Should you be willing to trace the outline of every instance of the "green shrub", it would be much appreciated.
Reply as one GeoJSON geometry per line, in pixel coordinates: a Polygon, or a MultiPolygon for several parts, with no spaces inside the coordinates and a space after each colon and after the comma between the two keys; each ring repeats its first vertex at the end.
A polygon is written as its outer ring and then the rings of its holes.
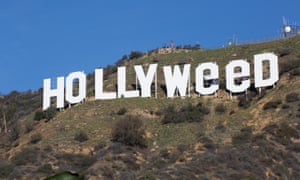
{"type": "Polygon", "coordinates": [[[42,138],[42,135],[38,133],[39,134],[35,134],[31,136],[30,144],[31,142],[31,144],[35,144],[39,142],[42,138]]]}
{"type": "Polygon", "coordinates": [[[294,128],[290,126],[289,125],[288,123],[284,122],[279,125],[275,124],[271,124],[265,127],[263,130],[268,133],[272,135],[276,140],[278,142],[284,145],[287,145],[291,143],[291,138],[299,138],[299,136],[298,131],[294,128]]]}
{"type": "Polygon", "coordinates": [[[45,115],[44,111],[40,110],[38,110],[35,112],[34,119],[34,120],[39,121],[46,118],[45,115]]]}
{"type": "Polygon", "coordinates": [[[281,108],[283,109],[287,109],[291,107],[287,104],[283,104],[281,108]]]}
{"type": "Polygon", "coordinates": [[[168,149],[163,149],[161,150],[160,150],[159,154],[161,158],[168,159],[170,155],[170,152],[169,154],[168,149]]]}
{"type": "Polygon", "coordinates": [[[33,129],[33,122],[31,121],[27,121],[25,124],[25,131],[24,129],[25,133],[28,133],[32,131],[33,129]]]}
{"type": "Polygon", "coordinates": [[[288,138],[299,138],[299,134],[298,134],[297,130],[292,127],[290,127],[288,123],[284,122],[280,124],[280,129],[277,134],[277,135],[288,138]]]}
{"type": "Polygon", "coordinates": [[[79,131],[81,132],[75,134],[74,140],[81,142],[87,141],[89,139],[87,134],[83,131],[79,131]]]}
{"type": "Polygon", "coordinates": [[[0,163],[0,178],[2,179],[6,179],[13,170],[14,169],[14,165],[13,165],[5,160],[2,160],[1,158],[0,163]]]}
{"type": "Polygon", "coordinates": [[[14,124],[9,135],[9,138],[11,142],[12,142],[18,139],[19,137],[20,132],[20,128],[18,124],[14,124]]]}
{"type": "Polygon", "coordinates": [[[292,76],[300,76],[300,68],[298,68],[291,70],[290,73],[292,76]]]}
{"type": "Polygon", "coordinates": [[[226,127],[222,124],[221,123],[219,124],[216,126],[215,125],[215,129],[216,131],[224,133],[226,131],[226,127]]]}
{"type": "Polygon", "coordinates": [[[144,128],[142,120],[141,120],[136,116],[125,116],[125,117],[116,122],[112,130],[112,141],[117,142],[119,142],[127,145],[134,146],[146,147],[145,132],[145,128],[144,128]]]}
{"type": "Polygon", "coordinates": [[[240,145],[244,143],[248,143],[251,142],[252,136],[252,127],[246,127],[242,129],[241,128],[240,132],[232,137],[232,144],[236,145],[240,145]]]}
{"type": "Polygon", "coordinates": [[[155,180],[155,177],[149,172],[147,172],[143,174],[139,179],[142,180],[155,180]]]}
{"type": "Polygon", "coordinates": [[[57,114],[57,109],[54,107],[49,107],[46,111],[38,110],[36,111],[34,116],[34,120],[39,121],[43,119],[47,119],[47,121],[51,120],[54,116],[55,118],[56,112],[57,114]]]}
{"type": "Polygon", "coordinates": [[[100,142],[94,146],[94,150],[97,151],[103,149],[106,145],[106,143],[104,142],[100,142]]]}
{"type": "Polygon", "coordinates": [[[198,106],[200,107],[194,106],[190,103],[187,104],[181,107],[180,111],[177,114],[178,117],[180,117],[179,121],[192,122],[198,122],[202,120],[203,118],[203,114],[205,114],[201,111],[203,107],[202,108],[202,104],[198,106]]]}
{"type": "Polygon", "coordinates": [[[284,74],[282,73],[290,72],[290,71],[299,67],[300,67],[300,59],[289,59],[287,60],[286,60],[280,63],[280,75],[284,74]]]}
{"type": "Polygon", "coordinates": [[[16,165],[18,166],[21,165],[25,165],[29,163],[33,163],[37,162],[38,153],[37,149],[33,148],[24,148],[26,149],[22,149],[22,151],[17,154],[12,158],[12,162],[16,165]]]}
{"type": "Polygon", "coordinates": [[[55,107],[51,107],[47,109],[44,113],[45,113],[45,117],[48,121],[55,117],[56,113],[57,115],[57,109],[55,107]]]}
{"type": "Polygon", "coordinates": [[[129,59],[133,60],[131,59],[137,59],[143,56],[143,53],[139,51],[132,51],[129,56],[129,59]]]}
{"type": "Polygon", "coordinates": [[[173,123],[171,122],[175,123],[179,120],[176,119],[178,118],[176,114],[179,114],[176,111],[174,106],[172,105],[170,105],[166,107],[163,111],[164,117],[162,121],[162,124],[173,123]]]}
{"type": "Polygon", "coordinates": [[[53,173],[53,170],[51,164],[47,164],[49,163],[45,164],[41,166],[38,168],[38,172],[44,173],[47,174],[53,173]]]}
{"type": "Polygon", "coordinates": [[[50,145],[46,145],[43,150],[48,153],[52,152],[53,150],[53,149],[50,145]]]}
{"type": "Polygon", "coordinates": [[[199,111],[203,114],[206,115],[210,113],[210,112],[209,108],[205,106],[200,102],[196,105],[196,107],[198,110],[199,111]]]}
{"type": "Polygon", "coordinates": [[[77,174],[76,174],[69,172],[63,172],[56,174],[52,176],[46,178],[46,180],[80,180],[85,178],[82,177],[77,174]]]}
{"type": "Polygon", "coordinates": [[[277,54],[279,54],[279,58],[280,57],[286,56],[292,53],[293,49],[289,48],[278,48],[276,51],[277,54]]]}
{"type": "Polygon", "coordinates": [[[173,123],[192,122],[199,122],[203,120],[204,116],[210,113],[209,109],[206,107],[201,103],[199,103],[195,106],[194,106],[190,103],[188,103],[180,108],[179,111],[176,111],[174,106],[172,105],[168,106],[167,108],[163,110],[164,116],[164,117],[162,120],[162,124],[173,123]]]}
{"type": "Polygon", "coordinates": [[[274,100],[267,102],[263,107],[264,110],[272,109],[276,109],[281,103],[281,100],[274,100]]]}
{"type": "Polygon", "coordinates": [[[122,115],[126,114],[127,110],[124,106],[122,109],[121,107],[117,113],[118,115],[122,115]]]}
{"type": "Polygon", "coordinates": [[[218,114],[223,114],[226,110],[226,106],[222,103],[218,104],[217,104],[215,108],[215,112],[218,114]]]}
{"type": "Polygon", "coordinates": [[[297,93],[293,92],[286,95],[286,102],[294,102],[299,101],[299,97],[297,93]]]}
{"type": "Polygon", "coordinates": [[[204,144],[204,147],[209,150],[214,150],[216,147],[215,143],[209,138],[205,136],[203,136],[199,138],[199,141],[204,144]]]}
{"type": "Polygon", "coordinates": [[[58,164],[60,164],[62,166],[67,166],[71,168],[69,169],[73,169],[79,172],[80,170],[81,172],[87,169],[93,165],[97,160],[95,157],[87,155],[79,154],[72,154],[66,153],[62,153],[60,154],[56,154],[55,156],[58,161],[59,161],[58,164]]]}

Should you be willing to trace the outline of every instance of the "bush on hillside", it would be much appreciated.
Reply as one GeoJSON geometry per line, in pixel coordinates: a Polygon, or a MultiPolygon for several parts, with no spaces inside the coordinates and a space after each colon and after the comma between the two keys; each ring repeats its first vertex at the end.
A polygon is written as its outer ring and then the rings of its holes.
{"type": "Polygon", "coordinates": [[[127,110],[124,106],[122,109],[121,107],[117,113],[118,115],[122,115],[126,114],[127,110]]]}
{"type": "Polygon", "coordinates": [[[31,132],[33,129],[33,122],[32,121],[28,121],[26,122],[25,123],[25,128],[24,132],[27,133],[31,132]]]}
{"type": "Polygon", "coordinates": [[[55,156],[58,161],[59,166],[62,167],[68,167],[74,171],[80,172],[78,171],[81,171],[82,172],[86,170],[94,164],[97,160],[95,157],[88,155],[80,154],[62,153],[60,154],[55,154],[55,156]]]}
{"type": "Polygon", "coordinates": [[[46,111],[38,110],[36,111],[34,116],[34,120],[39,121],[43,119],[47,119],[47,121],[52,120],[50,119],[54,118],[57,113],[57,109],[56,108],[52,106],[53,107],[49,107],[46,111]]]}
{"type": "Polygon", "coordinates": [[[252,136],[252,127],[246,127],[242,129],[241,128],[240,132],[232,137],[232,144],[237,145],[242,145],[242,144],[251,142],[252,136]]]}
{"type": "Polygon", "coordinates": [[[117,72],[117,66],[108,65],[103,71],[103,79],[106,80],[108,79],[109,75],[110,75],[117,72]]]}
{"type": "Polygon", "coordinates": [[[299,95],[297,93],[293,92],[288,94],[287,93],[285,100],[286,98],[286,102],[294,102],[299,101],[299,95]]]}
{"type": "Polygon", "coordinates": [[[53,173],[53,170],[51,164],[47,163],[48,164],[45,164],[41,166],[38,168],[38,172],[45,173],[45,174],[49,174],[53,173]]]}
{"type": "Polygon", "coordinates": [[[283,73],[290,72],[292,70],[297,68],[300,67],[300,59],[289,59],[287,60],[286,60],[280,63],[280,75],[285,74],[283,73]]]}
{"type": "Polygon", "coordinates": [[[279,54],[279,58],[280,57],[286,56],[292,53],[293,49],[289,48],[278,48],[276,51],[277,54],[279,54]]]}
{"type": "Polygon", "coordinates": [[[125,117],[116,122],[112,130],[112,141],[122,143],[126,145],[133,146],[146,147],[145,130],[142,120],[140,119],[136,116],[125,116],[125,117]]]}
{"type": "Polygon", "coordinates": [[[218,104],[217,104],[215,108],[215,112],[218,114],[223,114],[226,110],[226,106],[222,103],[218,104]]]}
{"type": "Polygon", "coordinates": [[[123,55],[115,64],[117,65],[115,66],[121,66],[125,65],[126,61],[128,61],[129,60],[127,55],[123,55]]]}
{"type": "Polygon", "coordinates": [[[180,111],[176,111],[174,106],[172,105],[168,106],[163,112],[164,113],[164,117],[162,121],[162,124],[173,123],[192,122],[199,122],[203,120],[204,116],[210,113],[209,109],[206,107],[200,102],[195,106],[194,106],[190,103],[187,104],[182,106],[179,110],[180,111]]]}
{"type": "Polygon", "coordinates": [[[177,113],[175,109],[175,106],[171,105],[167,106],[163,111],[164,117],[162,121],[162,124],[172,123],[176,123],[180,121],[176,119],[179,117],[176,115],[177,113]]]}
{"type": "Polygon", "coordinates": [[[300,67],[297,68],[292,70],[291,69],[290,74],[293,76],[300,76],[300,67]]]}
{"type": "Polygon", "coordinates": [[[47,120],[48,121],[55,117],[57,113],[57,109],[55,107],[51,107],[47,109],[44,113],[45,113],[45,117],[47,120]]]}
{"type": "Polygon", "coordinates": [[[288,145],[288,144],[292,143],[291,137],[292,138],[299,138],[300,136],[300,132],[299,134],[296,128],[290,126],[288,123],[284,122],[280,124],[279,125],[275,124],[271,124],[267,126],[263,129],[264,131],[265,132],[272,135],[275,140],[276,138],[276,141],[284,145],[288,145]]]}
{"type": "Polygon", "coordinates": [[[74,139],[75,140],[79,142],[83,142],[88,140],[89,139],[87,134],[83,131],[79,131],[81,132],[76,133],[74,139]]]}
{"type": "Polygon", "coordinates": [[[282,103],[281,100],[274,100],[267,102],[263,107],[264,110],[273,109],[275,109],[282,103]]]}
{"type": "Polygon", "coordinates": [[[31,136],[30,142],[31,144],[35,144],[39,142],[42,138],[42,135],[38,133],[39,134],[35,134],[31,136]]]}
{"type": "Polygon", "coordinates": [[[133,60],[131,59],[137,59],[143,56],[143,53],[139,51],[132,51],[129,55],[129,59],[133,60]]]}
{"type": "Polygon", "coordinates": [[[63,171],[65,172],[61,172],[56,174],[52,176],[47,177],[45,180],[79,180],[84,179],[84,176],[80,176],[80,175],[76,173],[72,173],[68,171],[63,171]]]}
{"type": "Polygon", "coordinates": [[[291,107],[287,104],[284,104],[280,107],[283,109],[287,109],[291,107]]]}
{"type": "Polygon", "coordinates": [[[7,161],[5,160],[0,159],[0,178],[2,179],[6,179],[13,170],[14,169],[14,165],[13,165],[7,161]]]}
{"type": "Polygon", "coordinates": [[[18,124],[14,124],[12,128],[11,129],[11,133],[10,131],[9,138],[11,142],[12,142],[18,139],[20,134],[20,128],[18,124]]]}
{"type": "Polygon", "coordinates": [[[223,124],[219,123],[219,124],[215,126],[215,129],[216,131],[224,133],[226,130],[226,128],[223,124]]]}
{"type": "Polygon", "coordinates": [[[22,149],[22,151],[17,154],[12,158],[12,162],[16,165],[18,166],[21,165],[25,165],[30,163],[32,164],[37,162],[38,153],[36,148],[24,148],[26,149],[22,149]]]}
{"type": "Polygon", "coordinates": [[[39,121],[45,118],[45,114],[44,111],[40,110],[37,110],[36,113],[35,111],[34,120],[39,121]]]}

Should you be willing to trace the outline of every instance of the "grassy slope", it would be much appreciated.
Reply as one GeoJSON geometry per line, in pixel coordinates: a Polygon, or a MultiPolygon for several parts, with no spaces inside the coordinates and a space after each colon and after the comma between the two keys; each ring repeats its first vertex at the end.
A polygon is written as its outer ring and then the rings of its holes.
{"type": "MultiPolygon", "coordinates": [[[[194,96],[190,98],[179,98],[167,99],[160,88],[158,94],[160,98],[139,98],[98,101],[88,101],[83,104],[77,105],[61,112],[53,119],[46,123],[44,122],[35,123],[34,128],[31,132],[22,134],[18,141],[17,145],[4,154],[3,156],[13,157],[15,153],[26,147],[30,147],[34,145],[29,143],[31,136],[38,133],[42,134],[42,140],[34,146],[44,149],[44,148],[50,145],[55,153],[63,153],[61,152],[87,154],[96,153],[94,149],[95,145],[102,144],[107,148],[112,144],[110,135],[113,124],[122,116],[116,115],[115,112],[124,107],[128,110],[127,114],[137,115],[143,119],[146,129],[148,148],[142,152],[145,153],[139,158],[144,160],[136,161],[141,164],[152,161],[148,157],[154,157],[163,150],[167,149],[171,149],[180,145],[189,147],[190,151],[201,145],[198,138],[205,136],[221,147],[231,145],[231,137],[238,133],[242,127],[253,126],[255,133],[260,133],[263,128],[271,122],[279,122],[287,119],[292,123],[297,124],[299,119],[297,112],[299,103],[289,104],[291,107],[287,109],[280,108],[268,110],[263,110],[264,104],[275,99],[279,99],[285,104],[285,96],[291,92],[296,92],[300,95],[300,76],[289,78],[288,74],[284,74],[275,88],[271,89],[265,90],[266,94],[263,98],[255,97],[247,109],[240,108],[236,99],[230,100],[224,89],[219,91],[219,98],[211,97],[202,97],[194,96]],[[170,124],[162,125],[161,120],[164,116],[155,115],[169,105],[172,104],[178,107],[188,103],[196,104],[200,102],[204,103],[210,110],[210,114],[206,115],[201,123],[188,123],[170,124]],[[74,140],[74,135],[82,130],[87,133],[89,140],[81,143],[74,140]],[[226,111],[220,114],[216,113],[213,109],[222,102],[226,107],[226,111]],[[220,126],[225,127],[225,131],[219,131],[216,127],[220,126]]],[[[239,46],[212,50],[199,50],[186,53],[174,53],[163,55],[154,55],[127,62],[127,80],[128,88],[131,89],[130,84],[135,83],[135,77],[133,69],[133,65],[138,64],[149,64],[154,62],[154,60],[158,60],[159,68],[158,74],[159,80],[159,84],[164,84],[162,66],[176,64],[182,61],[192,64],[192,83],[194,80],[194,70],[198,63],[216,61],[220,68],[220,78],[224,81],[225,66],[230,60],[241,59],[246,59],[252,63],[253,59],[253,55],[264,52],[276,52],[283,48],[291,48],[294,50],[288,55],[280,58],[280,64],[291,59],[296,59],[300,57],[300,36],[295,38],[265,43],[239,46]]],[[[113,85],[116,81],[116,74],[111,74],[105,84],[107,90],[112,90],[113,85]]],[[[21,120],[22,128],[26,122],[33,120],[33,113],[21,120]]],[[[183,158],[188,160],[188,152],[183,158]]],[[[254,67],[251,63],[251,73],[254,67]]],[[[141,170],[143,175],[145,170],[141,170]]],[[[100,166],[99,163],[94,166],[100,166]]],[[[108,164],[112,162],[104,162],[108,164]]]]}

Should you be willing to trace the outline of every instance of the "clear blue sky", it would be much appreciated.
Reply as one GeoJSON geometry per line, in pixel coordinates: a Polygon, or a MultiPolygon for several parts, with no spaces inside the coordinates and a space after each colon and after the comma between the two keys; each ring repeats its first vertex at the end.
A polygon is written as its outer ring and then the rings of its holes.
{"type": "Polygon", "coordinates": [[[234,0],[188,0],[184,1],[166,0],[140,0],[112,1],[90,0],[85,1],[73,0],[11,0],[7,1],[1,0],[0,5],[0,93],[5,94],[13,90],[23,91],[31,89],[36,90],[41,87],[44,79],[67,75],[71,72],[78,71],[92,72],[97,67],[115,63],[123,54],[128,54],[133,50],[144,51],[160,47],[172,39],[176,45],[183,44],[193,44],[198,43],[205,48],[211,48],[222,47],[234,33],[239,40],[246,41],[259,40],[271,37],[279,36],[283,15],[292,22],[300,22],[300,0],[274,0],[270,1],[254,0],[248,1],[234,0]]]}

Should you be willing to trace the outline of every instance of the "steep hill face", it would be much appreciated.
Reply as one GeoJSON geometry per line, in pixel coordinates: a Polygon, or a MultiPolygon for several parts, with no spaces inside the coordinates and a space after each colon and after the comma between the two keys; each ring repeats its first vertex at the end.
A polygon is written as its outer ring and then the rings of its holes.
{"type": "MultiPolygon", "coordinates": [[[[64,171],[80,174],[88,179],[244,179],[295,179],[299,177],[300,123],[300,36],[293,38],[258,44],[235,46],[226,48],[210,50],[197,50],[169,52],[165,54],[152,53],[136,59],[122,62],[127,68],[127,89],[135,89],[135,76],[133,65],[141,64],[146,66],[152,63],[157,63],[160,68],[166,65],[184,64],[191,63],[192,71],[199,63],[208,62],[217,62],[220,68],[220,89],[216,96],[199,96],[192,93],[192,97],[178,98],[166,98],[164,90],[164,78],[162,69],[158,69],[158,98],[137,98],[109,100],[94,100],[93,93],[93,74],[88,76],[88,92],[89,96],[85,102],[56,113],[50,110],[46,112],[41,112],[36,105],[41,98],[39,91],[27,96],[20,96],[14,99],[15,108],[13,114],[21,111],[18,102],[23,102],[28,108],[23,114],[9,121],[8,133],[2,133],[1,147],[0,178],[43,178],[64,171]],[[262,89],[261,95],[252,85],[247,94],[235,94],[231,100],[224,87],[225,75],[225,66],[230,60],[247,59],[251,64],[251,80],[253,84],[253,55],[264,52],[273,52],[279,56],[280,79],[276,86],[262,89]]],[[[104,89],[108,91],[114,91],[117,80],[116,67],[110,66],[105,69],[104,89]]],[[[3,96],[0,103],[7,110],[12,101],[12,96],[3,96]]],[[[195,82],[193,70],[191,75],[191,84],[195,82]]]]}

